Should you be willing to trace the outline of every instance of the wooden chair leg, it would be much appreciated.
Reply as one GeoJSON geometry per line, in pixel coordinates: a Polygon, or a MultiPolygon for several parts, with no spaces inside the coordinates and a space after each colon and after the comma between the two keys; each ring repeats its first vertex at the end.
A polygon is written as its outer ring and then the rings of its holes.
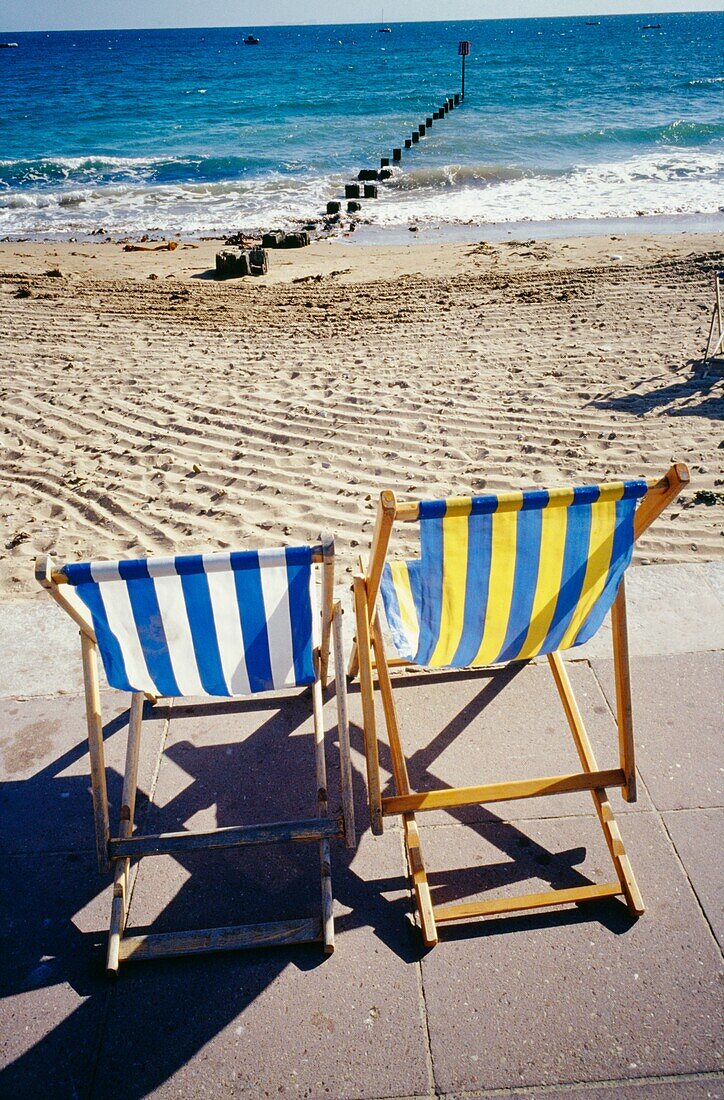
{"type": "Polygon", "coordinates": [[[371,829],[374,835],[382,835],[383,828],[377,734],[371,658],[370,626],[368,616],[368,605],[365,578],[357,575],[354,579],[354,593],[357,631],[360,689],[363,712],[363,720],[371,829]]]}
{"type": "MultiPolygon", "coordinates": [[[[125,839],[132,834],[134,822],[144,697],[143,693],[134,693],[131,702],[126,760],[121,801],[119,836],[125,839]]],[[[131,860],[126,857],[116,861],[106,968],[111,973],[116,973],[119,967],[120,945],[126,924],[131,892],[131,860]]]]}
{"type": "Polygon", "coordinates": [[[356,836],[351,761],[347,699],[347,686],[345,674],[342,629],[342,605],[338,602],[334,605],[333,616],[333,637],[335,664],[335,680],[340,762],[340,779],[346,846],[354,849],[356,842],[356,836]]]}
{"type": "Polygon", "coordinates": [[[439,940],[427,876],[422,855],[419,831],[414,814],[404,814],[403,818],[404,838],[410,874],[412,880],[423,940],[427,947],[434,947],[439,940]]]}
{"type": "MultiPolygon", "coordinates": [[[[315,760],[317,787],[317,811],[319,817],[328,817],[328,804],[322,688],[319,678],[312,686],[313,712],[313,720],[315,743],[315,760]]],[[[330,847],[328,838],[323,838],[320,842],[320,862],[322,909],[322,926],[324,949],[325,954],[331,954],[334,950],[334,926],[330,847]]]]}
{"type": "MultiPolygon", "coordinates": [[[[378,680],[388,734],[394,783],[397,794],[410,794],[410,787],[405,758],[400,738],[398,721],[379,617],[376,613],[373,624],[372,635],[378,680]]],[[[413,813],[404,813],[403,818],[404,839],[410,875],[414,890],[423,939],[426,946],[431,947],[438,943],[438,935],[429,886],[422,854],[419,830],[413,813]]]]}
{"type": "Polygon", "coordinates": [[[620,764],[626,778],[622,793],[625,800],[630,803],[637,801],[637,793],[630,676],[625,581],[624,575],[612,608],[612,631],[616,694],[616,701],[620,764]]]}
{"type": "Polygon", "coordinates": [[[110,870],[110,863],[108,853],[108,842],[110,833],[108,804],[104,758],[103,733],[99,685],[97,648],[95,643],[84,632],[80,633],[81,642],[91,777],[91,786],[94,816],[96,847],[99,871],[106,872],[110,870]]]}
{"type": "MultiPolygon", "coordinates": [[[[646,910],[634,876],[610,802],[604,790],[592,790],[591,794],[615,869],[630,911],[634,916],[640,916],[646,910]]],[[[547,656],[582,765],[588,771],[598,770],[594,754],[571,686],[569,677],[560,653],[556,652],[547,656]]]]}

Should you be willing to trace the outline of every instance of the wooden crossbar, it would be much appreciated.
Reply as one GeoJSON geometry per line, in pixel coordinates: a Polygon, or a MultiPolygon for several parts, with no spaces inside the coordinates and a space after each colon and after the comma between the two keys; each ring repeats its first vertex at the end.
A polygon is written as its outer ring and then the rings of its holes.
{"type": "Polygon", "coordinates": [[[387,816],[400,813],[413,813],[429,810],[451,808],[467,805],[496,802],[565,793],[570,793],[623,785],[626,779],[622,768],[585,772],[475,786],[439,789],[392,796],[382,798],[383,814],[387,816]]]}
{"type": "Polygon", "coordinates": [[[245,826],[234,826],[205,831],[183,831],[151,835],[139,835],[126,838],[112,838],[109,842],[109,859],[135,858],[197,850],[213,850],[272,843],[319,841],[325,838],[344,836],[344,827],[342,819],[313,818],[304,820],[245,826]]]}
{"type": "MultiPolygon", "coordinates": [[[[311,559],[314,564],[323,564],[327,566],[334,563],[334,543],[331,536],[323,536],[321,542],[311,546],[312,554],[311,559]]],[[[52,566],[45,574],[39,573],[36,568],[36,577],[43,586],[47,587],[47,580],[57,585],[68,585],[68,579],[63,568],[57,569],[52,566]]],[[[38,559],[43,563],[51,559],[38,559]]]]}
{"type": "Polygon", "coordinates": [[[560,905],[601,899],[606,897],[621,896],[624,892],[619,881],[573,888],[548,891],[508,898],[501,898],[488,901],[442,905],[432,907],[436,922],[451,922],[485,916],[490,916],[560,905]]]}
{"type": "MultiPolygon", "coordinates": [[[[419,501],[408,501],[395,503],[394,519],[404,522],[416,522],[419,518],[419,501]]],[[[510,491],[497,494],[496,513],[520,509],[521,491],[510,491]]],[[[451,498],[447,499],[446,517],[458,513],[467,514],[469,497],[451,498]]],[[[601,483],[599,501],[612,498],[616,499],[620,492],[620,482],[601,483]]],[[[570,503],[570,490],[566,488],[548,490],[550,505],[570,503]]],[[[646,480],[647,493],[665,491],[670,486],[670,474],[663,479],[655,478],[646,480]]]]}
{"type": "Polygon", "coordinates": [[[322,921],[318,918],[302,918],[292,920],[186,931],[141,935],[128,935],[120,941],[119,961],[148,959],[250,948],[316,942],[321,941],[323,934],[322,921]]]}

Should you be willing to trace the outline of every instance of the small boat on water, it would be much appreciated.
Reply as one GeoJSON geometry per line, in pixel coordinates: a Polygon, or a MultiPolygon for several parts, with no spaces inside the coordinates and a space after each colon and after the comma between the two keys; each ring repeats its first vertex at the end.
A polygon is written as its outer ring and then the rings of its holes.
{"type": "Polygon", "coordinates": [[[392,29],[390,27],[384,26],[386,27],[382,27],[378,28],[378,33],[392,33],[392,29]]]}
{"type": "Polygon", "coordinates": [[[651,24],[647,25],[644,25],[642,29],[644,30],[655,29],[661,29],[661,25],[659,24],[651,24]]]}
{"type": "Polygon", "coordinates": [[[18,48],[18,42],[0,42],[0,48],[18,48]]]}
{"type": "Polygon", "coordinates": [[[586,21],[585,24],[587,26],[597,26],[601,25],[599,21],[586,21]]]}
{"type": "Polygon", "coordinates": [[[250,34],[243,40],[243,45],[260,45],[260,40],[256,37],[250,34]]]}

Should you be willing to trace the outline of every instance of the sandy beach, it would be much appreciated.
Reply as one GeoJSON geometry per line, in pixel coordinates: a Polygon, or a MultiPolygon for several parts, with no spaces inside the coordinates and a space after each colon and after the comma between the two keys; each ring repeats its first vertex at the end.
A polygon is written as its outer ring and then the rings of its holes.
{"type": "Polygon", "coordinates": [[[711,316],[713,271],[724,262],[721,239],[707,233],[466,244],[362,246],[323,240],[304,250],[271,252],[269,276],[218,283],[209,277],[219,241],[168,251],[126,253],[119,243],[0,244],[1,421],[0,502],[4,537],[0,549],[0,592],[6,596],[35,594],[32,560],[45,551],[65,560],[276,544],[312,538],[325,529],[336,534],[344,571],[367,549],[377,494],[386,487],[407,498],[663,473],[673,459],[690,464],[692,487],[642,540],[639,562],[704,561],[724,557],[721,366],[704,375],[700,362],[711,316]]]}

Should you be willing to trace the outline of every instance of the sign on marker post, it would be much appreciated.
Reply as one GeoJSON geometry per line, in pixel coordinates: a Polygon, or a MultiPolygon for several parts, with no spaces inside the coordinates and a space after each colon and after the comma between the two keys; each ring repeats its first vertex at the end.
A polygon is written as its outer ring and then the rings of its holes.
{"type": "Polygon", "coordinates": [[[470,54],[471,48],[471,43],[468,41],[459,41],[458,53],[461,58],[462,71],[461,90],[461,99],[464,99],[465,93],[465,58],[470,54]]]}

